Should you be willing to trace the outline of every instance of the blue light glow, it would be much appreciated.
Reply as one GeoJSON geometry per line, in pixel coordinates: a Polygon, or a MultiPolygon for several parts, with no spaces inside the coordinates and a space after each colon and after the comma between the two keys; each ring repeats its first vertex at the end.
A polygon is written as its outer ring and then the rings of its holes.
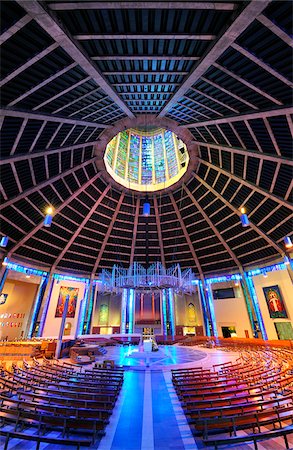
{"type": "Polygon", "coordinates": [[[175,334],[175,325],[174,306],[174,293],[172,288],[169,288],[168,291],[169,296],[168,294],[169,315],[169,319],[171,327],[171,334],[173,338],[175,334]]]}
{"type": "Polygon", "coordinates": [[[121,333],[125,334],[126,332],[126,318],[127,300],[127,289],[123,289],[122,294],[121,313],[121,333]]]}
{"type": "Polygon", "coordinates": [[[207,288],[206,293],[209,306],[211,321],[213,336],[218,337],[218,334],[216,322],[214,307],[212,290],[211,285],[212,284],[207,284],[207,288]]]}
{"type": "Polygon", "coordinates": [[[202,283],[202,281],[199,281],[199,291],[201,300],[203,316],[205,325],[206,334],[207,336],[211,336],[211,332],[210,330],[208,314],[209,314],[208,306],[207,304],[205,295],[202,283]]]}
{"type": "Polygon", "coordinates": [[[42,314],[39,327],[38,334],[37,336],[40,337],[42,336],[44,328],[48,310],[50,302],[52,291],[54,284],[54,279],[52,276],[51,279],[49,282],[50,283],[46,299],[45,298],[45,302],[42,314]]]}
{"type": "Polygon", "coordinates": [[[128,298],[128,321],[129,326],[128,330],[129,333],[133,333],[134,331],[134,311],[135,303],[134,298],[135,300],[135,290],[133,289],[129,289],[128,298]]]}
{"type": "Polygon", "coordinates": [[[262,275],[264,270],[267,272],[283,270],[286,270],[286,265],[283,263],[279,263],[269,266],[268,266],[261,268],[255,269],[247,272],[245,273],[249,276],[248,277],[258,276],[256,275],[262,275]]]}
{"type": "Polygon", "coordinates": [[[247,215],[246,214],[242,214],[240,217],[241,219],[241,223],[243,227],[248,227],[249,225],[249,220],[247,215]]]}
{"type": "Polygon", "coordinates": [[[89,304],[87,312],[86,323],[87,323],[86,332],[85,334],[90,334],[91,323],[93,310],[94,302],[96,287],[94,284],[90,292],[89,304]]]}
{"type": "Polygon", "coordinates": [[[166,336],[167,336],[167,302],[166,289],[164,289],[161,291],[162,297],[162,307],[163,325],[163,335],[166,336]]]}
{"type": "Polygon", "coordinates": [[[8,262],[7,267],[9,269],[18,272],[27,274],[39,276],[45,276],[49,273],[48,272],[35,269],[17,264],[16,263],[8,262]]]}
{"type": "Polygon", "coordinates": [[[53,274],[53,278],[59,281],[65,280],[68,281],[80,282],[85,283],[89,283],[89,278],[78,277],[67,275],[57,274],[53,274]]]}
{"type": "Polygon", "coordinates": [[[0,243],[0,247],[5,248],[7,245],[9,240],[8,236],[3,236],[1,239],[0,243]]]}
{"type": "Polygon", "coordinates": [[[35,301],[31,319],[30,326],[28,333],[28,338],[32,338],[32,335],[34,331],[38,316],[43,298],[44,293],[48,282],[48,276],[43,276],[40,283],[35,301]]]}
{"type": "Polygon", "coordinates": [[[266,331],[261,313],[259,305],[257,296],[252,278],[246,275],[245,273],[245,278],[250,294],[253,304],[258,323],[260,330],[262,334],[262,339],[267,340],[268,339],[266,331]]]}
{"type": "Polygon", "coordinates": [[[147,217],[150,215],[150,203],[146,202],[143,205],[143,214],[146,218],[147,217]]]}
{"type": "Polygon", "coordinates": [[[207,284],[219,283],[223,282],[232,281],[238,281],[242,279],[242,276],[239,274],[234,274],[230,275],[224,275],[216,277],[210,278],[208,278],[205,280],[207,284]]]}
{"type": "Polygon", "coordinates": [[[45,217],[44,222],[44,226],[47,227],[51,227],[53,216],[49,214],[48,213],[45,217]]]}
{"type": "Polygon", "coordinates": [[[85,286],[85,289],[83,299],[81,300],[80,309],[79,320],[77,325],[78,327],[78,335],[82,335],[83,333],[83,329],[85,318],[86,309],[87,303],[89,299],[89,282],[87,282],[85,286]]]}

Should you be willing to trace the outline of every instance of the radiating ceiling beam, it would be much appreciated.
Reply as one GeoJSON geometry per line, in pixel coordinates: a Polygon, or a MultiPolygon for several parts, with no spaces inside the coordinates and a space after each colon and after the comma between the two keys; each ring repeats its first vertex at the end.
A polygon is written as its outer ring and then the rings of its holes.
{"type": "Polygon", "coordinates": [[[103,72],[103,75],[108,76],[145,76],[143,75],[151,76],[155,75],[174,76],[184,76],[188,74],[188,72],[184,71],[177,71],[173,70],[169,71],[163,69],[159,71],[150,70],[138,71],[135,70],[131,71],[107,71],[103,72]]]}
{"type": "Polygon", "coordinates": [[[266,98],[272,102],[278,105],[283,105],[283,103],[277,99],[261,89],[256,86],[243,78],[244,77],[240,76],[229,70],[223,66],[217,63],[214,63],[213,66],[220,70],[222,72],[246,86],[253,91],[257,93],[261,96],[266,98]]]}
{"type": "Polygon", "coordinates": [[[95,263],[92,272],[91,276],[94,276],[100,263],[103,254],[107,244],[112,231],[113,227],[115,223],[123,201],[125,194],[123,191],[120,196],[119,200],[112,218],[107,230],[106,234],[104,238],[100,249],[95,263]]]}
{"type": "Polygon", "coordinates": [[[288,45],[293,48],[293,45],[292,38],[285,32],[280,28],[277,25],[264,15],[260,14],[257,18],[257,20],[261,23],[273,33],[281,39],[288,45]]]}
{"type": "Polygon", "coordinates": [[[154,207],[155,211],[156,222],[158,237],[160,249],[160,253],[161,261],[162,264],[165,268],[165,258],[163,242],[162,235],[160,220],[160,217],[158,205],[157,196],[155,195],[153,199],[154,203],[154,207]]]}
{"type": "Polygon", "coordinates": [[[247,155],[247,156],[259,159],[271,161],[279,163],[283,163],[290,166],[293,166],[293,160],[283,157],[277,156],[271,155],[273,154],[262,153],[255,151],[251,150],[247,150],[240,148],[226,146],[222,145],[212,144],[195,140],[193,142],[200,146],[203,146],[207,148],[215,148],[220,150],[221,151],[227,151],[231,153],[238,154],[247,155]]]}
{"type": "Polygon", "coordinates": [[[177,217],[186,240],[190,250],[191,254],[196,265],[196,266],[201,278],[203,279],[204,275],[202,270],[201,265],[195,251],[191,240],[188,232],[177,205],[172,192],[168,194],[170,195],[169,196],[177,217]]]}
{"type": "Polygon", "coordinates": [[[250,182],[249,182],[238,176],[236,176],[230,172],[225,170],[214,164],[203,159],[198,157],[197,159],[202,163],[209,167],[221,172],[224,175],[238,182],[243,185],[244,185],[266,197],[268,198],[266,199],[271,199],[280,204],[291,210],[293,210],[293,205],[281,198],[250,182]]]}
{"type": "Polygon", "coordinates": [[[154,10],[163,9],[176,9],[183,10],[181,9],[196,10],[209,10],[232,11],[236,8],[236,3],[230,2],[215,2],[199,1],[199,2],[183,0],[181,1],[170,0],[166,1],[101,1],[59,2],[49,2],[49,8],[53,10],[76,10],[80,9],[84,10],[117,9],[156,9],[154,10]]]}
{"type": "MultiPolygon", "coordinates": [[[[218,115],[221,117],[223,117],[223,114],[212,108],[202,103],[197,101],[194,99],[190,97],[188,97],[184,95],[183,98],[193,103],[198,106],[204,108],[202,109],[206,109],[211,112],[218,115]]],[[[183,104],[181,103],[177,102],[179,103],[177,104],[183,104]]]]}
{"type": "Polygon", "coordinates": [[[32,20],[30,16],[27,14],[20,19],[13,25],[3,33],[1,34],[0,39],[0,45],[1,45],[7,40],[10,38],[20,30],[32,20]]]}
{"type": "MultiPolygon", "coordinates": [[[[151,82],[153,83],[147,82],[135,82],[135,84],[133,83],[126,82],[122,82],[120,83],[113,83],[112,86],[119,87],[127,87],[146,86],[158,87],[163,86],[179,86],[180,84],[181,83],[167,82],[151,82]]],[[[144,91],[141,91],[141,93],[144,93],[144,91]]],[[[162,91],[162,93],[164,92],[166,91],[162,91]]]]}
{"type": "Polygon", "coordinates": [[[200,79],[200,78],[216,61],[229,47],[238,37],[266,7],[270,2],[270,0],[264,0],[260,2],[250,2],[232,23],[222,36],[216,41],[214,45],[208,53],[184,81],[181,86],[160,113],[159,116],[165,116],[166,114],[190,88],[194,84],[200,79]]]}
{"type": "Polygon", "coordinates": [[[68,241],[66,245],[60,253],[54,262],[52,266],[51,270],[55,270],[61,260],[66,253],[74,242],[87,222],[90,220],[91,216],[95,213],[97,208],[103,200],[111,188],[111,185],[108,185],[97,200],[88,213],[84,218],[76,230],[68,241]]]}
{"type": "Polygon", "coordinates": [[[134,115],[125,104],[99,71],[96,66],[80,46],[72,38],[67,30],[65,30],[58,19],[54,17],[45,9],[44,5],[39,2],[28,0],[17,0],[18,4],[38,23],[75,62],[79,64],[82,69],[89,75],[118,106],[120,108],[125,112],[127,116],[134,118],[134,115]]]}
{"type": "Polygon", "coordinates": [[[213,102],[219,104],[224,107],[238,114],[239,114],[239,110],[238,110],[219,100],[199,90],[192,87],[191,90],[196,93],[206,98],[207,98],[213,102]]]}
{"type": "Polygon", "coordinates": [[[95,162],[97,157],[96,156],[80,164],[61,173],[42,182],[37,185],[25,190],[25,191],[14,197],[1,204],[0,205],[0,211],[8,206],[9,206],[35,192],[39,191],[43,188],[49,185],[50,185],[56,181],[73,173],[73,170],[75,171],[95,162]]]}
{"type": "Polygon", "coordinates": [[[63,96],[69,92],[80,86],[85,83],[91,80],[91,76],[88,76],[84,78],[73,84],[72,84],[67,88],[58,93],[32,108],[33,111],[37,111],[38,110],[44,106],[63,96]]]}
{"type": "Polygon", "coordinates": [[[282,115],[293,114],[293,107],[286,107],[284,108],[280,108],[267,111],[262,111],[251,113],[241,114],[236,116],[224,117],[226,118],[212,119],[207,121],[201,122],[196,122],[191,124],[185,125],[182,127],[195,128],[210,125],[227,123],[234,122],[238,122],[244,120],[262,119],[268,117],[273,117],[282,115]]]}
{"type": "Polygon", "coordinates": [[[2,108],[0,110],[0,114],[4,116],[20,118],[27,119],[36,120],[40,120],[52,122],[57,122],[62,125],[63,124],[68,124],[88,126],[96,128],[110,128],[110,126],[103,124],[90,122],[79,120],[70,119],[68,118],[55,116],[48,114],[29,112],[20,111],[11,109],[2,108]]]}
{"type": "Polygon", "coordinates": [[[184,185],[183,188],[192,202],[195,206],[200,212],[212,230],[226,250],[227,252],[231,257],[239,268],[241,271],[241,264],[240,262],[233,251],[232,251],[230,247],[220,233],[208,216],[199,203],[195,198],[187,186],[184,185]]]}
{"type": "MultiPolygon", "coordinates": [[[[256,110],[260,109],[255,105],[251,103],[239,96],[223,87],[213,81],[210,80],[204,77],[201,77],[201,80],[212,86],[221,91],[225,93],[229,96],[233,98],[234,98],[241,103],[245,104],[251,108],[255,110],[256,110]]],[[[190,88],[193,89],[195,88],[190,88]]]]}
{"type": "Polygon", "coordinates": [[[88,40],[191,40],[212,41],[216,39],[217,35],[201,34],[180,34],[176,33],[168,34],[155,34],[151,33],[147,34],[127,33],[121,34],[79,34],[74,36],[75,39],[79,41],[88,40]]]}
{"type": "Polygon", "coordinates": [[[133,230],[133,234],[131,248],[130,258],[129,267],[131,267],[133,263],[134,259],[134,255],[136,242],[137,231],[138,225],[139,212],[140,206],[140,198],[138,197],[136,201],[136,206],[135,213],[133,230]]]}
{"type": "Polygon", "coordinates": [[[169,55],[138,55],[128,54],[126,55],[104,55],[92,56],[91,59],[95,61],[196,61],[201,58],[198,56],[183,56],[177,55],[179,56],[169,55]]]}
{"type": "MultiPolygon", "coordinates": [[[[80,195],[80,193],[84,191],[88,186],[95,182],[95,180],[99,178],[101,174],[102,173],[98,173],[91,178],[77,190],[67,199],[55,209],[54,215],[55,215],[59,213],[71,202],[80,195]]],[[[44,221],[43,220],[37,225],[28,233],[17,243],[11,248],[7,255],[9,258],[22,246],[32,237],[43,227],[43,223],[44,221]]]]}
{"type": "Polygon", "coordinates": [[[27,124],[28,120],[26,117],[22,122],[21,126],[17,134],[15,139],[11,150],[10,153],[11,156],[14,155],[15,151],[16,151],[17,147],[22,135],[27,124]]]}
{"type": "MultiPolygon", "coordinates": [[[[216,191],[204,180],[197,174],[193,173],[194,178],[196,179],[202,184],[219,199],[227,206],[236,213],[240,218],[241,215],[241,211],[236,208],[228,201],[221,195],[216,191]]],[[[259,228],[254,224],[250,221],[250,227],[267,242],[280,254],[283,255],[284,251],[268,236],[259,228]]]]}
{"type": "Polygon", "coordinates": [[[263,69],[267,72],[274,77],[278,79],[285,84],[292,88],[293,86],[292,82],[291,82],[285,77],[270,66],[239,45],[235,43],[234,42],[231,46],[232,48],[263,69]]]}
{"type": "Polygon", "coordinates": [[[0,82],[0,87],[1,87],[24,71],[25,70],[30,67],[34,64],[53,51],[59,46],[59,44],[55,42],[41,52],[36,55],[28,60],[28,61],[19,67],[9,74],[3,79],[0,82]]]}
{"type": "Polygon", "coordinates": [[[73,68],[77,66],[77,63],[73,62],[73,63],[54,74],[50,76],[42,82],[36,85],[32,88],[21,95],[9,103],[7,106],[11,107],[25,98],[29,96],[38,90],[42,88],[51,82],[55,79],[61,76],[65,73],[69,71],[73,68]]]}
{"type": "Polygon", "coordinates": [[[55,114],[61,111],[62,110],[67,108],[78,102],[91,95],[96,93],[97,92],[101,90],[101,88],[96,88],[92,90],[77,98],[70,102],[65,104],[54,111],[53,110],[52,114],[55,114]]]}

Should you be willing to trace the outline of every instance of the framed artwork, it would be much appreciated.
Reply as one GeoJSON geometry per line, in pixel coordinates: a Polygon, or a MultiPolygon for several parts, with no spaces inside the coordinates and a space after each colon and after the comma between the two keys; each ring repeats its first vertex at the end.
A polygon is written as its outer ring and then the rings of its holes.
{"type": "Polygon", "coordinates": [[[79,288],[77,288],[61,286],[60,288],[55,315],[56,318],[62,317],[63,312],[66,299],[66,298],[69,294],[69,300],[67,313],[66,317],[69,318],[73,318],[75,317],[76,307],[78,296],[79,288]]]}
{"type": "Polygon", "coordinates": [[[286,312],[284,303],[281,294],[278,284],[274,286],[267,287],[263,287],[263,289],[265,297],[271,318],[287,318],[287,314],[286,312]]]}
{"type": "Polygon", "coordinates": [[[8,294],[4,293],[3,292],[0,296],[0,305],[5,304],[6,300],[7,300],[8,294]]]}

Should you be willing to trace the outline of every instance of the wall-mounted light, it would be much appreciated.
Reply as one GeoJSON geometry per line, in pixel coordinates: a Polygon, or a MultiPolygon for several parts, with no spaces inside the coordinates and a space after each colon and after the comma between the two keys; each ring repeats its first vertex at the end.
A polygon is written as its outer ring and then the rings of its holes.
{"type": "Polygon", "coordinates": [[[2,263],[3,266],[7,266],[9,262],[9,258],[7,257],[5,257],[2,263]]]}
{"type": "Polygon", "coordinates": [[[263,272],[263,277],[266,278],[267,278],[268,274],[267,276],[267,273],[265,269],[263,272]]]}
{"type": "Polygon", "coordinates": [[[54,210],[53,207],[48,207],[46,211],[46,215],[44,221],[44,226],[46,227],[50,227],[52,223],[53,215],[54,210]]]}
{"type": "Polygon", "coordinates": [[[249,220],[247,215],[246,212],[245,208],[242,207],[240,211],[241,212],[241,216],[240,216],[242,227],[246,227],[249,226],[249,220]]]}
{"type": "Polygon", "coordinates": [[[0,243],[0,247],[5,248],[7,245],[9,240],[8,236],[3,236],[1,239],[0,243]]]}
{"type": "Polygon", "coordinates": [[[290,237],[288,236],[287,235],[284,239],[284,243],[286,248],[289,249],[293,247],[293,244],[290,237]]]}

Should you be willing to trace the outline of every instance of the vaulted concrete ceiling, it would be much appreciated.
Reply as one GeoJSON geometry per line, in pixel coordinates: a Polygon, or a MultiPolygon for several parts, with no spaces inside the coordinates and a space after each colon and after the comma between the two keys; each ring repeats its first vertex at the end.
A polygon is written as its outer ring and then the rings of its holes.
{"type": "Polygon", "coordinates": [[[161,261],[168,266],[178,262],[200,274],[206,274],[235,270],[281,257],[284,253],[283,238],[292,232],[292,120],[291,3],[280,1],[160,1],[156,2],[114,1],[19,1],[2,2],[1,9],[1,135],[1,233],[9,236],[8,256],[39,266],[83,273],[95,273],[116,263],[126,267],[135,260],[143,264],[161,261]],[[171,119],[182,128],[190,131],[197,146],[196,168],[176,190],[149,195],[151,214],[147,219],[142,215],[143,195],[120,189],[105,178],[97,163],[96,145],[122,118],[133,120],[143,114],[157,115],[159,119],[171,119]],[[52,228],[44,228],[42,224],[47,204],[55,205],[55,214],[52,228]],[[246,208],[251,225],[242,229],[239,218],[241,206],[246,208]]]}

